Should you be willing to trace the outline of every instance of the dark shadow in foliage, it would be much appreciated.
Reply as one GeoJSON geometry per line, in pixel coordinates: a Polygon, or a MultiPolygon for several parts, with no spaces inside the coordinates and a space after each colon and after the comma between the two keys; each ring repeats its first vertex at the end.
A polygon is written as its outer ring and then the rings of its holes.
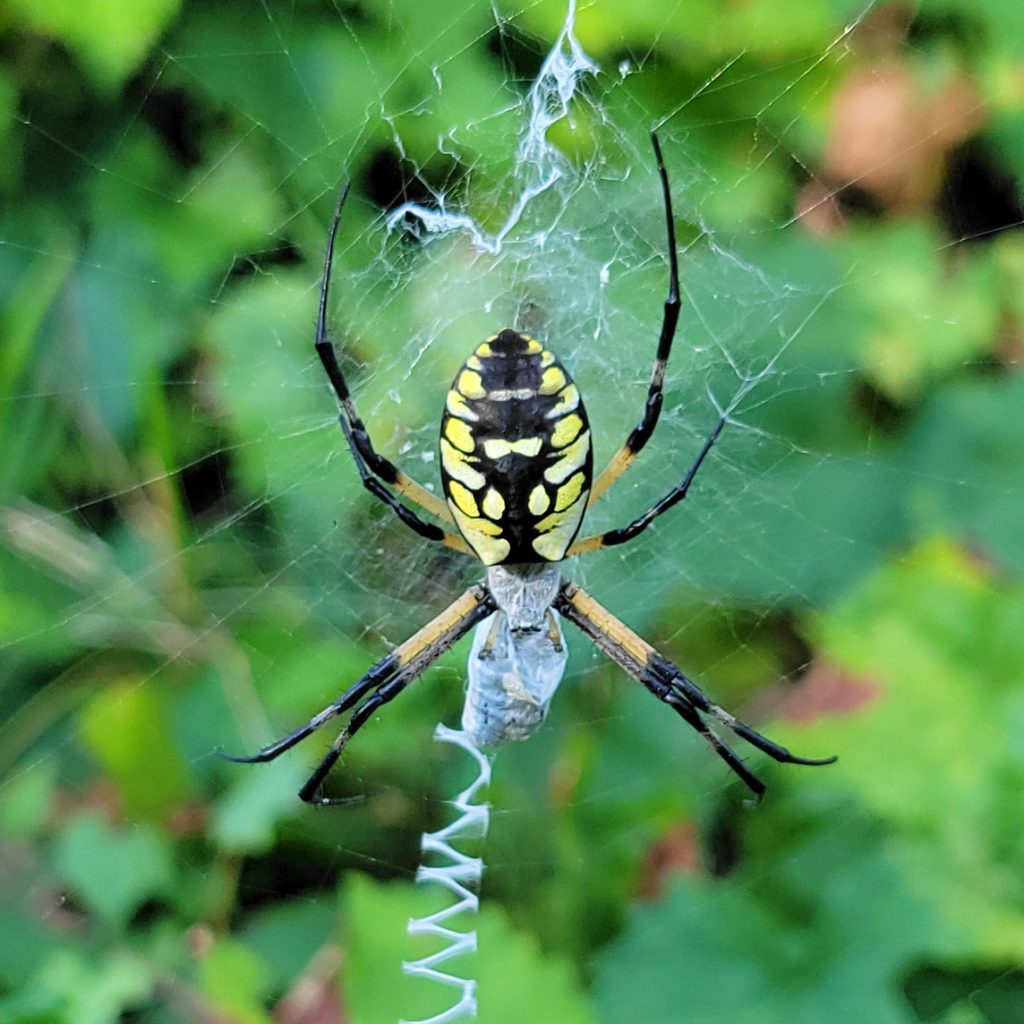
{"type": "Polygon", "coordinates": [[[1009,967],[1004,971],[972,971],[954,972],[932,967],[922,967],[910,975],[905,982],[903,988],[919,1020],[924,1021],[946,1019],[946,1014],[955,1007],[965,1009],[969,1006],[979,1011],[982,1019],[992,1024],[1019,1024],[1024,1003],[1024,971],[1018,967],[1009,967]]]}
{"type": "Polygon", "coordinates": [[[950,158],[946,178],[940,194],[938,212],[948,232],[956,241],[973,242],[984,241],[1003,231],[1021,227],[1024,222],[1024,208],[1017,183],[986,144],[979,139],[971,139],[950,158]]]}

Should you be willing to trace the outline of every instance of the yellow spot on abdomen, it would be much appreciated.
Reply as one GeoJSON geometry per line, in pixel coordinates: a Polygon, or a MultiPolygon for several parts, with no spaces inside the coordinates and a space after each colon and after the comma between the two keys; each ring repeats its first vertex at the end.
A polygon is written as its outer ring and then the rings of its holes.
{"type": "Polygon", "coordinates": [[[501,438],[493,438],[482,441],[485,455],[492,460],[496,460],[511,454],[518,454],[528,457],[534,457],[539,453],[543,443],[541,438],[535,437],[512,441],[501,438]]]}
{"type": "Polygon", "coordinates": [[[440,442],[440,449],[443,468],[448,475],[464,484],[472,490],[479,490],[485,485],[484,475],[470,465],[470,461],[476,462],[476,458],[472,459],[460,452],[447,441],[443,437],[440,442]]]}
{"type": "Polygon", "coordinates": [[[461,419],[450,417],[445,424],[445,437],[457,448],[466,453],[472,452],[476,446],[472,431],[469,425],[461,419]]]}
{"type": "Polygon", "coordinates": [[[486,394],[480,374],[472,370],[463,370],[459,375],[457,382],[458,389],[466,398],[478,400],[484,398],[486,394]]]}
{"type": "Polygon", "coordinates": [[[446,406],[447,410],[451,415],[456,416],[469,421],[478,421],[479,417],[469,407],[465,399],[458,391],[453,389],[448,392],[446,400],[446,406]]]}
{"type": "Polygon", "coordinates": [[[539,389],[540,395],[552,395],[556,393],[566,386],[567,380],[563,371],[557,366],[551,366],[543,372],[539,389]]]}
{"type": "Polygon", "coordinates": [[[583,420],[575,413],[571,413],[557,423],[551,437],[551,445],[556,448],[563,448],[575,438],[583,427],[583,420]]]}
{"type": "Polygon", "coordinates": [[[560,484],[572,474],[583,467],[586,461],[590,445],[590,438],[589,431],[584,431],[573,443],[563,450],[560,458],[545,470],[544,479],[551,483],[560,484]]]}
{"type": "Polygon", "coordinates": [[[564,414],[575,410],[579,404],[580,397],[578,389],[575,384],[568,384],[560,393],[557,402],[545,416],[549,419],[555,419],[564,414]]]}
{"type": "Polygon", "coordinates": [[[488,566],[502,562],[508,555],[510,550],[510,543],[500,536],[502,531],[498,525],[487,520],[464,515],[456,506],[452,508],[456,523],[466,540],[483,563],[488,566]]]}
{"type": "Polygon", "coordinates": [[[491,537],[500,537],[503,531],[499,525],[481,517],[473,521],[472,527],[479,532],[491,537]]]}
{"type": "Polygon", "coordinates": [[[469,490],[456,480],[449,481],[448,489],[451,500],[460,511],[471,517],[478,517],[480,513],[475,497],[469,490]]]}
{"type": "Polygon", "coordinates": [[[535,516],[539,516],[544,514],[550,506],[550,498],[543,485],[537,485],[530,493],[528,500],[528,507],[530,512],[535,516]]]}
{"type": "Polygon", "coordinates": [[[506,503],[503,497],[495,488],[491,487],[487,491],[484,496],[481,506],[485,515],[491,519],[496,520],[500,519],[504,512],[506,503]]]}
{"type": "Polygon", "coordinates": [[[582,501],[567,511],[554,513],[536,525],[539,532],[544,530],[532,540],[531,545],[538,555],[549,561],[559,561],[564,557],[569,545],[579,526],[584,510],[582,501]]]}
{"type": "Polygon", "coordinates": [[[552,530],[552,529],[565,523],[570,516],[565,511],[554,512],[538,522],[535,528],[537,533],[546,533],[552,530]]]}
{"type": "Polygon", "coordinates": [[[581,472],[570,478],[568,482],[559,488],[556,495],[555,508],[556,512],[561,511],[568,508],[578,500],[582,492],[587,476],[581,472]]]}

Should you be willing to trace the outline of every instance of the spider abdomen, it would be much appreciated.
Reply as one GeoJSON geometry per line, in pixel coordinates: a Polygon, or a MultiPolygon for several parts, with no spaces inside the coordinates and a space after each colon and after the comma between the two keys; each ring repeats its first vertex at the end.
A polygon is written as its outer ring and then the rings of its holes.
{"type": "Polygon", "coordinates": [[[458,372],[448,394],[442,419],[440,445],[443,489],[459,530],[485,565],[560,561],[580,528],[592,480],[592,455],[588,420],[578,389],[556,357],[536,340],[507,328],[480,345],[458,372]]]}

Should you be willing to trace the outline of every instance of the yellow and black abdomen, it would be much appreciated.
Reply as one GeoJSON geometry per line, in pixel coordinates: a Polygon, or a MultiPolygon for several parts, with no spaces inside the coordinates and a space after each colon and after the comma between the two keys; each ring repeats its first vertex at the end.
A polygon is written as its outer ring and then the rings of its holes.
{"type": "Polygon", "coordinates": [[[443,490],[460,531],[484,564],[560,561],[580,528],[592,480],[592,454],[587,416],[576,385],[552,353],[531,338],[507,328],[478,347],[457,374],[447,398],[442,420],[440,446],[443,490]]]}

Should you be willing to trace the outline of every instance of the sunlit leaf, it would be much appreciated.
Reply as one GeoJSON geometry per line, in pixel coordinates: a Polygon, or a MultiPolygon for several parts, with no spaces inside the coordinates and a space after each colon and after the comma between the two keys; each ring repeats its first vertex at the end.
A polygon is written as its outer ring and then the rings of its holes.
{"type": "Polygon", "coordinates": [[[178,11],[179,0],[153,0],[138,4],[127,4],[120,0],[89,0],[81,4],[70,0],[50,0],[42,5],[20,0],[14,0],[8,8],[25,26],[58,39],[75,52],[89,70],[98,84],[112,90],[138,67],[159,35],[178,11]]]}
{"type": "Polygon", "coordinates": [[[270,1024],[271,1019],[263,1007],[263,1000],[268,988],[266,969],[259,958],[243,946],[230,940],[222,940],[215,943],[202,960],[200,973],[203,991],[210,1003],[220,1011],[241,1024],[270,1024]]]}
{"type": "Polygon", "coordinates": [[[286,757],[261,765],[236,765],[240,780],[216,803],[210,826],[210,835],[222,850],[235,853],[253,853],[266,850],[272,845],[277,825],[285,819],[298,813],[305,806],[299,800],[297,793],[310,769],[297,757],[286,757]]]}
{"type": "Polygon", "coordinates": [[[106,687],[94,696],[82,711],[82,733],[88,747],[119,786],[127,813],[140,817],[159,818],[175,808],[194,790],[188,767],[174,741],[173,728],[167,701],[159,688],[131,679],[106,687]]]}

